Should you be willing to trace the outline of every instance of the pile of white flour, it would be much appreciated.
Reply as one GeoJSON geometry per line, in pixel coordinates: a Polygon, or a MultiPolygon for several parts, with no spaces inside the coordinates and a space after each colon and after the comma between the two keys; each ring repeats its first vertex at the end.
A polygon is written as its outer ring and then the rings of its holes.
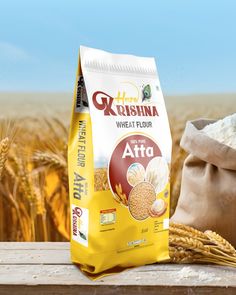
{"type": "Polygon", "coordinates": [[[182,282],[185,280],[192,279],[190,280],[195,280],[196,284],[196,285],[202,282],[213,282],[220,281],[221,279],[221,278],[216,276],[215,274],[210,272],[211,271],[205,271],[195,270],[196,268],[191,266],[188,266],[184,267],[180,270],[175,278],[176,281],[178,282],[182,282]]]}
{"type": "Polygon", "coordinates": [[[208,125],[203,128],[202,131],[215,140],[228,146],[232,148],[236,149],[236,113],[232,115],[218,121],[214,123],[208,125]]]}

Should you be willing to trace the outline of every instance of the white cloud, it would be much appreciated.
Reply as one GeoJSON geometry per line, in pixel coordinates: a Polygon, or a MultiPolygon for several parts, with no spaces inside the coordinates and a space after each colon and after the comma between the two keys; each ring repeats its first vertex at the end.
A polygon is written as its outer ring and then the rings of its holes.
{"type": "Polygon", "coordinates": [[[0,60],[5,61],[11,61],[15,62],[20,61],[31,61],[35,59],[26,51],[26,50],[8,42],[0,41],[0,60]]]}

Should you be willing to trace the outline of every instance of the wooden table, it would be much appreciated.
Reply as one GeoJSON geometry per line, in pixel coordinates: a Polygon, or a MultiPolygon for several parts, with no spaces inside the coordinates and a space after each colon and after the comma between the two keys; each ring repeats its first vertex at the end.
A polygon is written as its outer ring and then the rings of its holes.
{"type": "Polygon", "coordinates": [[[145,266],[125,271],[119,274],[106,277],[94,282],[90,280],[82,274],[78,268],[70,262],[69,243],[5,243],[0,243],[0,294],[32,294],[36,295],[41,294],[63,294],[68,295],[73,294],[98,295],[129,294],[136,295],[140,294],[144,295],[173,294],[212,294],[217,295],[236,294],[236,269],[224,267],[214,266],[184,265],[162,264],[145,266]]]}

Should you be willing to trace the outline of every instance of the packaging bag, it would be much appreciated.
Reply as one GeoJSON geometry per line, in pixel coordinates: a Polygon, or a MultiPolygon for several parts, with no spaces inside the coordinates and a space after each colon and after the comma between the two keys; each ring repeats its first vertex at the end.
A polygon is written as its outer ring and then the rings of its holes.
{"type": "Polygon", "coordinates": [[[154,263],[168,258],[169,193],[169,173],[171,154],[171,138],[165,105],[157,73],[154,59],[127,55],[112,54],[102,51],[81,46],[80,51],[73,106],[68,149],[69,177],[71,212],[71,255],[72,261],[78,264],[83,271],[92,276],[102,272],[107,273],[119,271],[124,268],[154,263]]]}
{"type": "Polygon", "coordinates": [[[215,231],[236,246],[236,232],[235,228],[236,222],[236,150],[221,143],[211,138],[202,131],[205,126],[215,121],[200,119],[192,122],[188,122],[180,143],[181,147],[189,153],[184,163],[182,177],[181,191],[176,210],[172,218],[172,221],[181,223],[192,226],[203,231],[209,229],[215,231]]]}

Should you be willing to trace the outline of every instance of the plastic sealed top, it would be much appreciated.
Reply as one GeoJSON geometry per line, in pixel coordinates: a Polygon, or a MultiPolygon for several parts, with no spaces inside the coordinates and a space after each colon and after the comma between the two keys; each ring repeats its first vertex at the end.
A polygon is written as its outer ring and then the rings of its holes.
{"type": "Polygon", "coordinates": [[[123,54],[115,54],[111,53],[101,50],[87,47],[83,46],[80,46],[80,52],[82,68],[86,68],[87,70],[91,69],[91,70],[107,72],[125,73],[146,75],[157,76],[157,72],[155,60],[153,57],[141,57],[133,55],[123,54]]]}

